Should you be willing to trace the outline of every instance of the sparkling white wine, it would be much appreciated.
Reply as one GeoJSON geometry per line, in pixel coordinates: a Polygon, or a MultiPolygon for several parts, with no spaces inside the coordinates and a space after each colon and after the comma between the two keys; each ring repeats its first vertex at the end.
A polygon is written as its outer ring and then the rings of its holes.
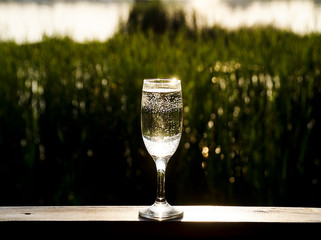
{"type": "Polygon", "coordinates": [[[149,153],[153,158],[158,157],[162,157],[164,158],[169,157],[174,154],[179,144],[182,130],[182,104],[182,97],[180,89],[169,89],[157,88],[155,89],[143,90],[142,96],[141,123],[143,139],[146,147],[149,153]]]}
{"type": "Polygon", "coordinates": [[[181,81],[176,79],[144,79],[142,96],[141,111],[141,127],[143,139],[146,147],[149,153],[154,159],[157,171],[157,185],[156,200],[153,205],[143,210],[139,211],[139,216],[148,219],[163,220],[179,218],[183,217],[183,211],[175,208],[168,204],[165,197],[165,172],[167,163],[178,147],[182,131],[182,107],[183,109],[182,98],[181,81]]]}

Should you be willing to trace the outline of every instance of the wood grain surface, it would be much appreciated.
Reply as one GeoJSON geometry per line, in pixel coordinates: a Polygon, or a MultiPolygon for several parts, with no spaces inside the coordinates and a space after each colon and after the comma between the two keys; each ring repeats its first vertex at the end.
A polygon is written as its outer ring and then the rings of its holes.
{"type": "Polygon", "coordinates": [[[80,237],[86,235],[99,238],[103,235],[114,238],[119,237],[162,238],[166,237],[181,238],[217,238],[238,239],[245,238],[249,239],[281,237],[287,238],[312,238],[319,234],[321,227],[321,208],[264,207],[218,206],[176,206],[185,211],[182,219],[161,222],[145,220],[138,217],[138,211],[147,206],[21,206],[19,207],[0,207],[0,231],[3,236],[10,236],[25,237],[30,235],[32,238],[55,237],[59,238],[63,236],[67,238],[80,237]]]}

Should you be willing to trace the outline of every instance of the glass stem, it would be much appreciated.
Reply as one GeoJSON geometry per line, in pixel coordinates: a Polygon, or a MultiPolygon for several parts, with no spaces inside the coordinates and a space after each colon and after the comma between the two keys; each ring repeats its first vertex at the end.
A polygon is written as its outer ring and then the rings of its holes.
{"type": "Polygon", "coordinates": [[[167,160],[164,158],[159,158],[154,162],[156,163],[157,173],[157,193],[156,202],[159,203],[164,203],[166,202],[165,195],[165,173],[167,164],[167,160]]]}

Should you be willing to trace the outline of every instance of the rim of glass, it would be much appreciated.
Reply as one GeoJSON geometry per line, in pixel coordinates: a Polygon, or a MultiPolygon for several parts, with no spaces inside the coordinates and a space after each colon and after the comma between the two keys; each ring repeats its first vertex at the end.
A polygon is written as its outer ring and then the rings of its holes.
{"type": "Polygon", "coordinates": [[[179,84],[181,81],[179,79],[173,78],[171,79],[167,78],[169,79],[165,78],[151,78],[149,79],[144,79],[144,83],[160,84],[173,83],[179,84]]]}
{"type": "Polygon", "coordinates": [[[159,79],[144,79],[143,84],[143,89],[144,91],[148,91],[157,89],[168,90],[181,90],[181,81],[177,79],[173,78],[174,79],[161,79],[157,78],[159,79]]]}

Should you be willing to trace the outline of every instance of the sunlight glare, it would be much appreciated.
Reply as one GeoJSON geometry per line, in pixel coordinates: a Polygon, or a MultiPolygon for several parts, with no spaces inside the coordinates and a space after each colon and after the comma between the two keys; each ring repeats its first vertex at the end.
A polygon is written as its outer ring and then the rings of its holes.
{"type": "Polygon", "coordinates": [[[185,207],[186,209],[184,215],[184,221],[205,222],[217,221],[220,222],[235,222],[247,220],[251,218],[254,218],[253,213],[242,211],[242,209],[237,207],[209,206],[194,206],[192,207],[185,207]],[[248,215],[251,214],[251,216],[248,215]]]}

